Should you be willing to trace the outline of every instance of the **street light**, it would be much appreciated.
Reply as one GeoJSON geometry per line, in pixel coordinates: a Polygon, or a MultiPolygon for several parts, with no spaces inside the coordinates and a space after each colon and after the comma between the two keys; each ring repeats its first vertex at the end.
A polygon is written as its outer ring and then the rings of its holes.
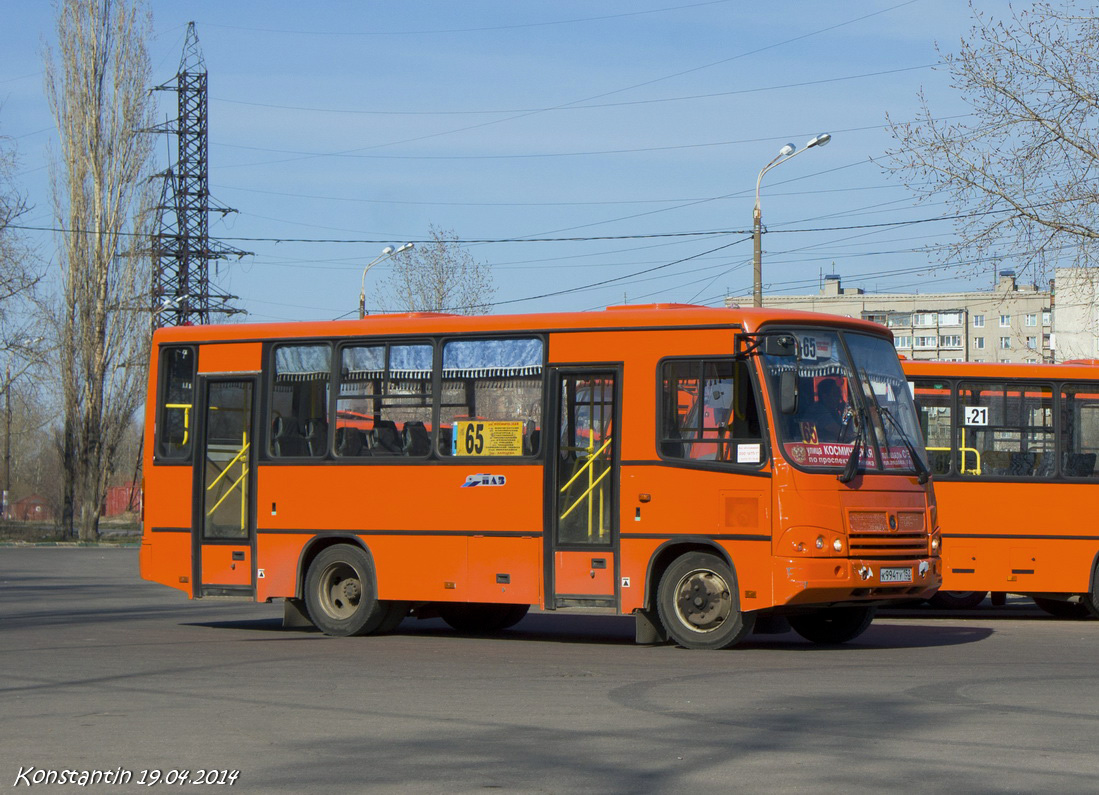
{"type": "Polygon", "coordinates": [[[802,149],[796,151],[794,145],[789,143],[783,146],[776,157],[769,162],[759,173],[757,180],[755,192],[755,202],[753,214],[753,235],[754,247],[753,270],[753,307],[762,307],[762,265],[761,236],[762,230],[760,200],[760,186],[762,178],[766,172],[811,148],[826,145],[831,139],[831,135],[827,133],[822,133],[809,140],[802,149]]]}
{"type": "Polygon", "coordinates": [[[413,243],[408,242],[395,249],[391,246],[387,246],[383,249],[381,254],[363,268],[359,307],[359,318],[362,319],[366,316],[365,301],[365,277],[367,272],[375,265],[393,255],[398,254],[413,248],[413,243]]]}

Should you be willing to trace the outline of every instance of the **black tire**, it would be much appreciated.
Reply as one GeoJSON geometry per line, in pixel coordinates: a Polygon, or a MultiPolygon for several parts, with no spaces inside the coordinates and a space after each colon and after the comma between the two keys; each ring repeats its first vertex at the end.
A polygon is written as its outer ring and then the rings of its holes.
{"type": "Polygon", "coordinates": [[[527,614],[530,605],[483,603],[439,603],[437,606],[439,615],[445,622],[457,631],[471,633],[491,633],[503,630],[515,625],[527,614]]]}
{"type": "Polygon", "coordinates": [[[954,610],[975,608],[982,603],[987,595],[987,592],[945,591],[939,591],[927,601],[930,605],[942,609],[954,610]]]}
{"type": "Polygon", "coordinates": [[[377,632],[390,615],[392,604],[377,600],[376,580],[372,563],[368,555],[359,547],[347,544],[338,544],[322,550],[309,566],[305,587],[305,601],[310,620],[325,634],[339,636],[365,635],[377,632]]]}
{"type": "Polygon", "coordinates": [[[409,614],[411,607],[411,603],[402,601],[390,601],[381,603],[387,607],[387,614],[373,634],[387,634],[395,630],[409,614]]]}
{"type": "Polygon", "coordinates": [[[1064,619],[1073,619],[1078,620],[1090,617],[1092,613],[1086,602],[1086,596],[1079,602],[1072,602],[1035,596],[1031,597],[1034,602],[1041,610],[1054,617],[1064,619]]]}
{"type": "Polygon", "coordinates": [[[741,612],[735,576],[729,566],[717,556],[700,552],[690,552],[676,559],[664,573],[659,582],[657,604],[659,617],[670,638],[683,648],[713,650],[731,648],[752,631],[755,623],[755,614],[741,612]]]}
{"type": "Polygon", "coordinates": [[[1099,619],[1099,593],[1087,593],[1081,596],[1081,603],[1085,605],[1091,615],[1099,619]]]}
{"type": "Polygon", "coordinates": [[[795,632],[807,640],[821,644],[839,644],[852,640],[865,632],[872,622],[876,609],[871,606],[863,607],[862,606],[827,608],[810,614],[789,617],[790,625],[795,632]]]}
{"type": "Polygon", "coordinates": [[[1099,618],[1099,562],[1096,562],[1096,567],[1093,571],[1091,581],[1091,591],[1081,595],[1081,602],[1095,618],[1099,618]]]}

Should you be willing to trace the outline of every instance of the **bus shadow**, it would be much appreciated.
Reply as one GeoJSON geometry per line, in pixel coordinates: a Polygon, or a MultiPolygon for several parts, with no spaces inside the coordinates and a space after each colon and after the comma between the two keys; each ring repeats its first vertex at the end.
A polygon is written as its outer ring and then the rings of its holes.
{"type": "Polygon", "coordinates": [[[276,618],[228,620],[189,622],[182,624],[182,626],[201,628],[228,630],[238,630],[258,632],[276,632],[283,633],[298,632],[312,634],[320,634],[316,627],[294,628],[284,628],[282,618],[276,618]]]}
{"type": "Polygon", "coordinates": [[[792,631],[776,635],[752,635],[740,646],[746,648],[758,648],[799,650],[803,651],[846,650],[851,652],[888,649],[906,649],[947,647],[980,642],[992,636],[996,631],[989,627],[946,627],[935,624],[922,624],[907,623],[900,625],[875,624],[858,638],[843,644],[816,644],[805,640],[792,631]]]}
{"type": "MultiPolygon", "coordinates": [[[[457,632],[439,619],[407,619],[391,634],[407,638],[500,640],[510,642],[543,642],[573,644],[634,645],[634,620],[627,616],[556,616],[534,613],[510,629],[492,633],[457,632]]],[[[996,631],[990,627],[947,627],[934,622],[925,624],[906,622],[902,624],[875,624],[860,637],[845,644],[816,644],[805,640],[791,630],[776,634],[752,634],[737,646],[738,650],[782,649],[808,651],[842,650],[852,652],[868,650],[948,647],[984,641],[996,631]]],[[[191,622],[182,625],[218,630],[288,634],[304,637],[321,635],[315,627],[284,628],[280,618],[252,619],[191,622]]]]}

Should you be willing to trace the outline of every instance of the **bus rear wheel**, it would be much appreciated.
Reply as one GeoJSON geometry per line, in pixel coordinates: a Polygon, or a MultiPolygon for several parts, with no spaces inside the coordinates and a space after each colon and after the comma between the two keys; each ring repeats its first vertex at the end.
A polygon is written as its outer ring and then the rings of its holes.
{"type": "Polygon", "coordinates": [[[1097,562],[1093,570],[1091,580],[1092,586],[1092,590],[1081,595],[1081,602],[1094,617],[1099,618],[1099,562],[1097,562]]]}
{"type": "Polygon", "coordinates": [[[1085,596],[1081,602],[1076,602],[1032,596],[1032,601],[1042,610],[1053,617],[1068,619],[1083,619],[1089,617],[1092,613],[1085,601],[1085,596]]]}
{"type": "Polygon", "coordinates": [[[939,591],[927,601],[930,605],[942,609],[969,609],[974,608],[981,604],[987,596],[987,592],[945,591],[939,591]]]}
{"type": "Polygon", "coordinates": [[[822,609],[814,613],[798,616],[790,616],[788,620],[793,630],[808,641],[821,644],[838,644],[852,640],[865,632],[872,622],[876,609],[871,606],[864,607],[854,606],[822,609]]]}
{"type": "MultiPolygon", "coordinates": [[[[325,634],[339,636],[363,635],[378,632],[385,624],[394,629],[394,604],[377,600],[377,587],[373,566],[367,554],[359,547],[347,544],[338,544],[322,550],[309,566],[305,587],[305,601],[310,620],[325,634]]],[[[404,613],[397,612],[401,619],[407,612],[408,604],[404,604],[404,613]]]]}
{"type": "Polygon", "coordinates": [[[675,560],[664,573],[659,583],[657,605],[659,617],[670,638],[684,648],[714,650],[732,647],[750,633],[755,623],[755,615],[743,613],[740,608],[735,578],[729,566],[715,555],[692,551],[675,560]]]}
{"type": "Polygon", "coordinates": [[[530,605],[483,603],[439,603],[437,606],[439,615],[445,622],[457,631],[472,633],[488,633],[500,631],[515,625],[527,614],[530,605]]]}

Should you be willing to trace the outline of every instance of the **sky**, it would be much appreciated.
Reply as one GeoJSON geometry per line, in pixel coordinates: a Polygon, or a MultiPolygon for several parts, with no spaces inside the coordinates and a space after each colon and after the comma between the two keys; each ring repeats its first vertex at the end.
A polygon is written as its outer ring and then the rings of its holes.
{"type": "MultiPolygon", "coordinates": [[[[936,200],[921,203],[880,161],[893,142],[885,120],[914,118],[921,87],[941,117],[967,112],[941,68],[936,46],[953,51],[972,23],[960,0],[848,0],[844,3],[651,0],[632,2],[454,2],[447,0],[354,2],[150,1],[155,38],[149,43],[155,83],[171,83],[178,70],[188,22],[194,21],[209,77],[209,184],[214,202],[238,212],[211,218],[210,235],[251,255],[211,266],[212,280],[246,312],[232,319],[259,322],[355,316],[363,268],[387,246],[427,239],[431,226],[450,231],[493,273],[493,312],[595,311],[619,303],[680,302],[720,306],[726,295],[751,295],[752,212],[757,175],[786,142],[801,148],[818,133],[831,133],[830,144],[805,151],[766,173],[761,188],[764,295],[815,294],[824,274],[839,273],[845,286],[876,292],[945,292],[989,287],[993,272],[941,265],[934,250],[952,240],[951,207],[936,200]]],[[[54,6],[40,0],[5,0],[0,6],[0,133],[18,148],[18,182],[34,206],[24,224],[52,228],[46,163],[56,133],[43,89],[42,49],[54,43],[54,6]]],[[[393,273],[383,262],[366,274],[368,309],[378,310],[376,291],[393,273]]],[[[56,268],[56,239],[49,231],[28,232],[47,266],[56,268]]],[[[175,93],[157,92],[158,119],[174,119],[175,93]]],[[[158,169],[169,166],[174,138],[157,140],[158,169]]],[[[986,0],[985,9],[1006,9],[1006,3],[986,0]]]]}

